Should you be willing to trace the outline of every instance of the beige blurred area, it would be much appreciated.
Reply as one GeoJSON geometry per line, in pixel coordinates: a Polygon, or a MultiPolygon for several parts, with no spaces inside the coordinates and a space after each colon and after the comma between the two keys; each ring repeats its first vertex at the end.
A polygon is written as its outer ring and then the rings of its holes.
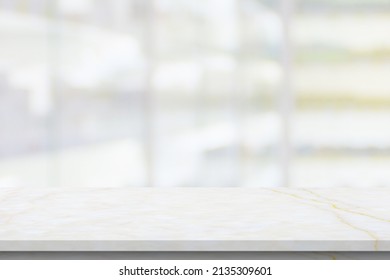
{"type": "Polygon", "coordinates": [[[0,0],[0,187],[55,188],[182,187],[229,187],[258,188],[289,187],[293,188],[390,187],[390,4],[388,0],[63,0],[0,0]]]}

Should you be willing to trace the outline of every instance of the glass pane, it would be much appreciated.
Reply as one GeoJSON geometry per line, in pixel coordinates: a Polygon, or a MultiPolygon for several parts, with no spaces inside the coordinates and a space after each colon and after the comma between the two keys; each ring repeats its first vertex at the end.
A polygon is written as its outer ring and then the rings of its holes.
{"type": "Polygon", "coordinates": [[[2,44],[0,53],[0,185],[42,187],[131,187],[135,186],[180,187],[269,187],[281,185],[281,175],[278,155],[279,151],[281,119],[277,101],[281,87],[282,69],[280,63],[282,25],[278,1],[238,0],[205,0],[199,1],[167,0],[33,0],[4,1],[0,2],[0,37],[2,44]]]}
{"type": "Polygon", "coordinates": [[[275,102],[279,88],[281,72],[279,61],[281,22],[276,8],[262,1],[211,0],[199,1],[164,0],[155,2],[154,11],[154,33],[156,37],[154,44],[154,71],[153,75],[155,132],[154,137],[155,165],[155,181],[158,186],[217,187],[235,187],[240,186],[257,187],[274,186],[279,183],[280,175],[277,163],[277,149],[279,134],[279,118],[275,102]]]}
{"type": "Polygon", "coordinates": [[[44,187],[49,185],[49,179],[51,156],[48,152],[50,148],[48,122],[52,107],[51,100],[51,85],[48,75],[50,67],[49,58],[47,15],[47,6],[43,3],[37,6],[29,6],[27,2],[9,1],[0,1],[0,39],[1,43],[0,54],[0,187],[14,187],[18,186],[29,187],[44,187]]]}
{"type": "Polygon", "coordinates": [[[50,46],[57,52],[53,59],[58,71],[55,83],[56,121],[58,169],[58,185],[68,187],[120,187],[145,185],[145,169],[142,140],[144,123],[143,108],[143,96],[145,92],[146,61],[141,32],[142,22],[132,21],[131,15],[137,7],[133,1],[112,1],[63,0],[58,2],[58,16],[52,24],[57,37],[50,46]]]}

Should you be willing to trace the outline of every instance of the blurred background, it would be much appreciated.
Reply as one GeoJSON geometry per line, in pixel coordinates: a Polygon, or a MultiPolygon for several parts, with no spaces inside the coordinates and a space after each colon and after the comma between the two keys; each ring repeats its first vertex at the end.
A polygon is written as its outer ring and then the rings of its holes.
{"type": "Polygon", "coordinates": [[[0,187],[93,187],[329,187],[371,187],[390,186],[390,2],[385,0],[139,0],[0,0],[0,187]]]}

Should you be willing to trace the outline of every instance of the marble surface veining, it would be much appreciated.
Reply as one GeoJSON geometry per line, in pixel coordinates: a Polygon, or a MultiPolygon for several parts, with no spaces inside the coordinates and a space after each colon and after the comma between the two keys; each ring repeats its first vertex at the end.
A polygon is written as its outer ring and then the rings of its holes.
{"type": "Polygon", "coordinates": [[[248,250],[283,251],[390,251],[390,188],[356,189],[351,188],[329,189],[295,189],[199,188],[178,188],[156,189],[143,188],[103,189],[38,189],[4,188],[0,190],[0,250],[153,250],[248,250]]]}

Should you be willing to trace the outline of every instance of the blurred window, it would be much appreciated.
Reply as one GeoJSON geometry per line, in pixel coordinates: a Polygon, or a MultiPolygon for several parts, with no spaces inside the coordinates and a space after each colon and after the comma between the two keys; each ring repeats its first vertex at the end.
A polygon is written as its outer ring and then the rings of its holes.
{"type": "Polygon", "coordinates": [[[390,36],[390,6],[388,0],[198,0],[0,0],[0,186],[47,187],[133,187],[145,186],[166,187],[352,187],[385,186],[390,183],[389,163],[390,121],[390,36]]]}

